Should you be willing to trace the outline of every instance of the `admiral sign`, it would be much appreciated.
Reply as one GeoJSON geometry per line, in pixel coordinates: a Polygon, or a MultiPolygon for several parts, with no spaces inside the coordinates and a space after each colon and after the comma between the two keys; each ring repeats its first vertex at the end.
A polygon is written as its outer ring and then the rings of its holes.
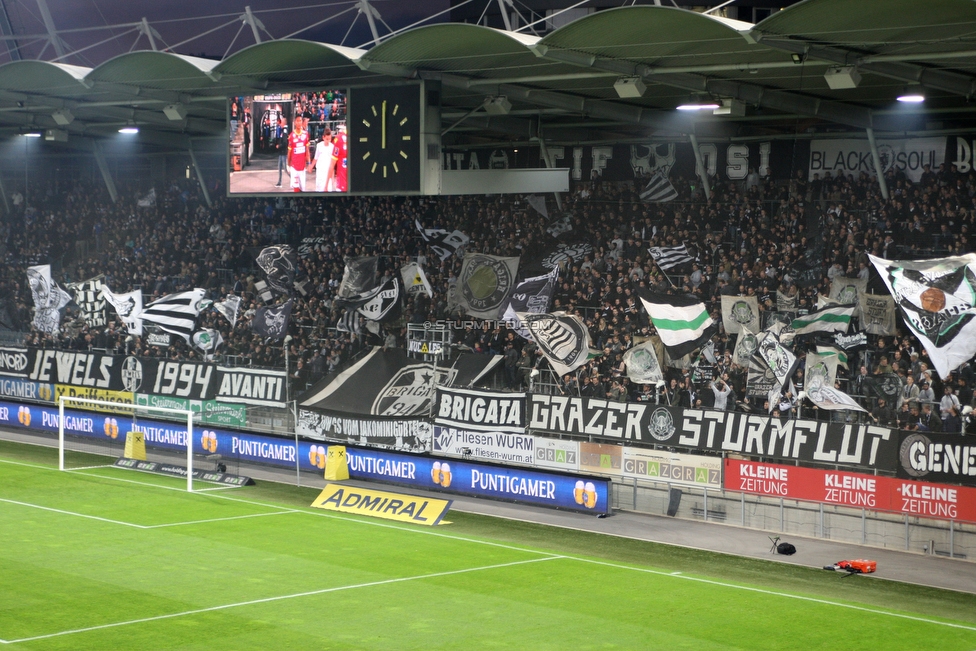
{"type": "Polygon", "coordinates": [[[525,429],[525,393],[498,393],[485,391],[458,389],[439,387],[437,391],[437,405],[435,415],[435,423],[460,428],[490,432],[501,432],[523,433],[525,429]]]}
{"type": "Polygon", "coordinates": [[[596,437],[621,441],[636,441],[689,449],[708,450],[813,462],[860,466],[889,470],[895,470],[899,440],[896,431],[873,425],[853,425],[794,419],[779,419],[747,413],[684,409],[640,403],[624,403],[592,398],[578,398],[531,394],[529,402],[528,428],[533,431],[580,437],[596,437]]]}

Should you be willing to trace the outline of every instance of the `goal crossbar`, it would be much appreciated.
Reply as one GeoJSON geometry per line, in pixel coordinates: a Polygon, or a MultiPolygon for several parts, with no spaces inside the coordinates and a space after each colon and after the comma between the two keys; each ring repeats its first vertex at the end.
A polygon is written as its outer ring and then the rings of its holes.
{"type": "Polygon", "coordinates": [[[61,395],[58,400],[59,415],[58,424],[59,470],[65,471],[64,457],[65,445],[65,403],[72,403],[78,405],[89,405],[104,406],[122,410],[129,409],[135,415],[138,410],[152,412],[173,414],[186,416],[187,435],[187,448],[186,452],[187,468],[187,492],[193,492],[193,419],[195,414],[190,410],[184,410],[165,407],[158,407],[115,402],[90,398],[67,396],[61,395]]]}

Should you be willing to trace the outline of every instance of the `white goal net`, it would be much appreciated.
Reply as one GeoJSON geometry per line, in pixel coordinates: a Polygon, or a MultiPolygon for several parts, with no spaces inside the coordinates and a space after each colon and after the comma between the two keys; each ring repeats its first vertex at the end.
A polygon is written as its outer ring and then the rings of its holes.
{"type": "Polygon", "coordinates": [[[177,476],[185,474],[187,491],[193,491],[195,482],[202,481],[194,476],[194,471],[210,465],[207,441],[200,440],[200,453],[194,454],[194,412],[188,410],[119,403],[87,398],[61,396],[59,400],[58,440],[59,470],[78,470],[108,466],[119,466],[177,476]]]}

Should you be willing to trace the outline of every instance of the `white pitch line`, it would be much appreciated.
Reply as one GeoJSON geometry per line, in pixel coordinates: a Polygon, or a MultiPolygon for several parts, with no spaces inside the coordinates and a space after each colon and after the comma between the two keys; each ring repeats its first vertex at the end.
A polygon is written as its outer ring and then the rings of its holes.
{"type": "Polygon", "coordinates": [[[8,503],[47,511],[94,520],[141,529],[146,529],[151,527],[101,517],[64,510],[18,501],[0,498],[0,502],[8,503]]]}
{"type": "Polygon", "coordinates": [[[667,572],[630,566],[567,555],[567,559],[609,567],[692,581],[722,587],[741,590],[773,596],[782,597],[876,614],[942,626],[972,631],[976,631],[976,626],[972,626],[936,620],[889,611],[876,609],[823,599],[747,586],[729,583],[672,572],[667,572]]]}
{"type": "Polygon", "coordinates": [[[267,513],[250,514],[244,515],[188,521],[144,526],[147,529],[152,529],[199,524],[260,517],[280,515],[291,513],[300,513],[301,511],[293,509],[285,511],[278,511],[267,513]]]}
{"type": "Polygon", "coordinates": [[[563,556],[550,556],[550,557],[531,559],[499,564],[405,577],[356,584],[264,598],[185,611],[181,612],[112,623],[5,641],[4,644],[21,643],[99,630],[168,619],[253,605],[349,590],[413,581],[502,568],[564,558],[563,556]]]}

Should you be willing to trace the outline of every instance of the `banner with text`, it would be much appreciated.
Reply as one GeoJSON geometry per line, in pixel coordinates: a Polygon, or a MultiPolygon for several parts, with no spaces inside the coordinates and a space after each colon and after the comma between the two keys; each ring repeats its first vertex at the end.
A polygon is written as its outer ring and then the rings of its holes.
{"type": "Polygon", "coordinates": [[[506,432],[518,434],[525,433],[525,393],[506,393],[478,390],[438,387],[434,423],[456,428],[489,432],[506,432]]]}
{"type": "Polygon", "coordinates": [[[922,517],[976,522],[976,489],[906,480],[882,476],[726,459],[724,485],[726,490],[904,514],[922,517]]]}
{"type": "Polygon", "coordinates": [[[299,436],[320,440],[338,441],[366,446],[414,452],[429,452],[431,448],[431,424],[425,420],[370,417],[336,414],[305,409],[300,409],[298,413],[298,421],[296,430],[299,436]]]}

